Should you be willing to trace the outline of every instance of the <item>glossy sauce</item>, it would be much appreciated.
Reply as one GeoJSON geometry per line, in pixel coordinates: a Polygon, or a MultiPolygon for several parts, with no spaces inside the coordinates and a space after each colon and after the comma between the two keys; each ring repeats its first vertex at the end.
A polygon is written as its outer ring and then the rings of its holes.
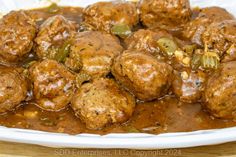
{"type": "Polygon", "coordinates": [[[140,132],[142,132],[157,134],[167,132],[175,132],[192,131],[204,129],[210,129],[230,127],[236,125],[236,122],[230,121],[225,120],[215,119],[208,114],[202,109],[201,104],[184,104],[179,102],[176,98],[171,97],[167,97],[157,101],[145,103],[138,103],[136,107],[135,111],[131,119],[127,122],[123,124],[119,124],[108,126],[102,130],[90,130],[86,129],[84,124],[76,117],[70,107],[62,111],[58,112],[50,112],[41,110],[37,106],[32,103],[25,104],[19,107],[15,112],[11,112],[7,114],[0,116],[0,125],[16,128],[23,128],[36,130],[40,130],[52,132],[61,132],[70,134],[89,133],[103,134],[112,133],[140,132]]]}
{"type": "MultiPolygon", "coordinates": [[[[141,132],[157,134],[167,132],[175,132],[192,131],[206,129],[226,128],[227,127],[236,126],[236,122],[227,120],[216,119],[212,117],[203,109],[201,104],[188,104],[179,102],[177,99],[171,96],[168,96],[159,100],[151,102],[138,102],[134,113],[131,119],[127,122],[123,124],[117,124],[108,126],[102,130],[90,130],[86,129],[84,124],[75,116],[71,108],[69,107],[59,112],[53,112],[43,111],[32,102],[24,103],[14,111],[0,116],[0,125],[13,128],[21,128],[54,132],[59,132],[71,134],[88,133],[104,134],[111,133],[141,132]]],[[[81,8],[63,7],[57,13],[65,16],[65,17],[78,23],[81,23],[81,8]]],[[[30,11],[35,19],[37,19],[37,23],[40,24],[49,17],[55,15],[54,13],[49,13],[47,9],[39,9],[30,11]]]]}

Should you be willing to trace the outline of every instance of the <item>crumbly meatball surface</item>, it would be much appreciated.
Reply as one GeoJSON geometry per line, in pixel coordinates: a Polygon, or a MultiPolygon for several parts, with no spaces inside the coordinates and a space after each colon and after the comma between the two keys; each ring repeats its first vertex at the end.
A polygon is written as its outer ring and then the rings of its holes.
{"type": "Polygon", "coordinates": [[[143,52],[149,53],[155,56],[159,55],[161,50],[160,49],[158,46],[157,42],[159,38],[165,37],[172,38],[172,37],[167,31],[163,30],[158,30],[156,31],[140,29],[132,34],[132,35],[125,39],[125,44],[127,48],[127,49],[134,50],[145,51],[143,52]]]}
{"type": "Polygon", "coordinates": [[[191,40],[192,42],[201,46],[203,46],[202,39],[202,35],[210,24],[214,22],[221,22],[221,21],[234,19],[233,15],[232,15],[224,9],[219,7],[208,7],[200,10],[200,12],[197,17],[186,24],[184,28],[183,35],[184,37],[191,40]]]}
{"type": "Polygon", "coordinates": [[[58,55],[60,55],[61,51],[65,51],[62,49],[65,49],[67,45],[65,44],[70,44],[70,41],[73,36],[76,32],[76,24],[73,22],[66,19],[66,18],[61,15],[54,15],[56,16],[50,17],[40,26],[39,31],[36,38],[35,39],[35,45],[34,49],[38,57],[41,58],[45,59],[45,58],[58,60],[58,55]]]}
{"type": "Polygon", "coordinates": [[[0,62],[4,64],[15,64],[23,60],[27,55],[30,51],[33,45],[33,40],[36,34],[36,25],[34,21],[32,20],[26,11],[13,11],[3,17],[0,21],[0,62]]]}
{"type": "Polygon", "coordinates": [[[134,94],[138,99],[146,101],[150,101],[158,98],[166,94],[171,84],[172,67],[166,63],[158,61],[152,56],[148,54],[142,53],[135,51],[125,51],[120,56],[116,58],[112,67],[112,73],[118,82],[128,90],[134,94]]]}
{"type": "Polygon", "coordinates": [[[91,5],[85,8],[83,12],[84,22],[92,27],[93,30],[106,31],[104,32],[110,33],[111,28],[115,25],[120,24],[125,24],[129,26],[131,28],[135,26],[138,22],[139,19],[137,9],[135,4],[131,2],[119,1],[114,1],[110,2],[98,2],[91,5]]]}
{"type": "Polygon", "coordinates": [[[206,87],[205,92],[205,106],[210,112],[210,113],[216,117],[223,118],[235,119],[236,117],[236,104],[235,106],[236,98],[236,61],[232,61],[232,62],[223,63],[219,69],[214,74],[209,77],[206,87]]]}
{"type": "Polygon", "coordinates": [[[192,71],[189,69],[182,69],[184,70],[174,72],[174,78],[172,84],[172,89],[174,93],[179,99],[180,101],[190,103],[195,103],[201,100],[202,94],[205,88],[206,76],[207,75],[203,72],[199,70],[197,71],[192,71]]]}
{"type": "Polygon", "coordinates": [[[38,106],[45,110],[52,111],[58,111],[66,107],[70,101],[72,97],[75,90],[75,83],[74,85],[75,76],[65,67],[61,64],[53,60],[43,60],[32,65],[29,70],[30,78],[33,84],[33,92],[35,101],[38,106]]]}
{"type": "Polygon", "coordinates": [[[77,34],[71,48],[69,56],[65,61],[65,65],[75,71],[79,71],[87,74],[94,78],[102,77],[107,75],[110,72],[111,66],[115,57],[116,57],[121,53],[123,49],[119,42],[119,40],[115,37],[109,34],[101,32],[95,31],[88,31],[86,32],[81,32],[77,34]]]}
{"type": "Polygon", "coordinates": [[[23,101],[24,101],[27,95],[27,83],[25,80],[24,76],[21,75],[16,69],[4,67],[1,66],[0,69],[0,114],[14,109],[23,101]]]}
{"type": "Polygon", "coordinates": [[[182,25],[183,24],[189,21],[191,17],[191,12],[190,5],[188,0],[141,0],[139,5],[140,9],[140,17],[143,24],[148,27],[156,27],[171,28],[182,25]]]}
{"type": "Polygon", "coordinates": [[[226,20],[224,21],[219,22],[215,23],[212,23],[203,34],[202,37],[203,42],[206,47],[215,51],[221,56],[226,53],[226,52],[232,45],[236,46],[236,20],[226,20]]]}
{"type": "Polygon", "coordinates": [[[119,87],[117,83],[114,80],[105,78],[100,78],[95,80],[91,83],[86,83],[81,86],[78,90],[74,96],[71,104],[73,109],[78,117],[85,123],[87,128],[92,129],[100,129],[110,124],[117,123],[121,123],[127,121],[131,116],[134,110],[135,104],[135,100],[133,96],[129,93],[119,87]]]}

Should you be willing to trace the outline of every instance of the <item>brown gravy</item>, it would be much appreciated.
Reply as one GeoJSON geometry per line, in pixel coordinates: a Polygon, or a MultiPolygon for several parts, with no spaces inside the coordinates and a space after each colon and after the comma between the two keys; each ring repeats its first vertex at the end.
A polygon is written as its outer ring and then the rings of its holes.
{"type": "Polygon", "coordinates": [[[71,108],[68,108],[62,111],[58,112],[50,112],[44,111],[39,108],[32,103],[25,104],[21,106],[14,112],[10,112],[7,114],[0,116],[0,125],[8,127],[18,128],[22,128],[47,131],[52,132],[61,132],[70,134],[89,133],[103,134],[112,133],[140,132],[156,134],[168,132],[179,132],[200,130],[205,129],[209,129],[224,128],[229,127],[236,126],[236,122],[226,120],[216,119],[213,118],[202,109],[201,104],[184,104],[179,102],[176,98],[171,97],[167,97],[157,101],[145,103],[138,103],[134,113],[131,119],[127,122],[123,124],[119,124],[108,126],[102,130],[90,130],[86,129],[84,124],[75,116],[71,108]]]}

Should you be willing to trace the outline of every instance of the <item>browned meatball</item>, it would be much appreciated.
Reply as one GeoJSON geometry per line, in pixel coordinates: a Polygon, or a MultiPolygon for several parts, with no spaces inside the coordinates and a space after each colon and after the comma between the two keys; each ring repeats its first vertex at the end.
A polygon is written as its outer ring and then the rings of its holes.
{"type": "Polygon", "coordinates": [[[24,77],[19,73],[18,72],[16,69],[4,67],[1,66],[0,69],[0,113],[3,113],[13,109],[17,106],[23,101],[24,101],[27,95],[27,84],[24,77]]]}
{"type": "Polygon", "coordinates": [[[189,21],[191,17],[191,12],[190,5],[188,0],[141,0],[140,3],[141,20],[144,25],[148,27],[157,27],[170,28],[178,26],[185,23],[189,21]]]}
{"type": "Polygon", "coordinates": [[[33,45],[33,40],[35,36],[36,32],[36,25],[32,19],[28,16],[27,12],[23,11],[12,11],[1,19],[0,22],[0,61],[1,63],[10,64],[14,64],[19,62],[23,60],[31,49],[33,45]]]}
{"type": "Polygon", "coordinates": [[[125,44],[127,48],[127,49],[131,49],[147,52],[145,53],[149,53],[155,56],[157,56],[159,53],[160,55],[160,49],[158,46],[157,42],[159,38],[165,37],[172,38],[172,36],[166,31],[162,30],[154,31],[141,29],[135,32],[125,40],[125,44]]]}
{"type": "Polygon", "coordinates": [[[73,95],[75,89],[74,80],[75,79],[74,75],[70,72],[62,65],[53,60],[43,60],[43,61],[33,64],[33,66],[29,68],[30,78],[32,80],[33,86],[33,92],[35,100],[37,105],[43,109],[51,111],[57,111],[62,109],[66,107],[70,101],[73,95]]]}
{"type": "Polygon", "coordinates": [[[209,25],[214,22],[220,22],[224,20],[228,20],[233,19],[235,18],[228,12],[224,9],[219,7],[208,7],[200,10],[200,12],[197,17],[185,25],[184,31],[183,32],[183,36],[188,39],[189,39],[194,43],[199,44],[197,45],[203,46],[202,43],[202,39],[201,37],[204,32],[209,25]]]}
{"type": "Polygon", "coordinates": [[[69,43],[76,30],[76,24],[68,20],[61,15],[57,15],[47,19],[44,23],[40,26],[39,31],[35,40],[35,49],[36,53],[39,58],[46,58],[60,60],[60,53],[68,46],[65,44],[71,44],[69,43]]]}
{"type": "Polygon", "coordinates": [[[232,61],[232,62],[223,63],[217,72],[216,72],[209,78],[206,86],[205,95],[205,104],[208,109],[209,109],[210,113],[216,117],[223,118],[236,118],[236,104],[235,106],[236,98],[236,61],[232,61]]]}
{"type": "Polygon", "coordinates": [[[93,77],[94,78],[105,76],[110,72],[111,66],[113,62],[113,59],[120,54],[123,49],[116,38],[108,34],[96,31],[90,31],[86,32],[81,32],[76,35],[75,40],[72,45],[71,47],[71,51],[69,57],[66,59],[65,64],[70,68],[75,71],[79,71],[87,74],[93,77]]]}
{"type": "Polygon", "coordinates": [[[201,100],[202,94],[204,90],[206,78],[206,74],[203,72],[199,70],[197,71],[192,71],[189,69],[182,69],[184,70],[176,71],[175,70],[174,80],[173,78],[172,88],[174,93],[182,102],[193,103],[197,102],[201,100]]]}
{"type": "Polygon", "coordinates": [[[84,18],[84,22],[92,27],[93,30],[97,30],[104,31],[108,33],[110,33],[110,29],[115,25],[120,24],[125,24],[129,26],[131,28],[137,24],[138,22],[138,15],[137,11],[136,6],[135,4],[131,2],[119,1],[113,1],[111,2],[99,2],[91,5],[84,9],[83,14],[84,18]]]}
{"type": "Polygon", "coordinates": [[[134,94],[137,98],[141,100],[148,101],[156,99],[166,94],[169,88],[171,83],[172,67],[165,63],[157,61],[153,56],[135,51],[126,51],[115,59],[112,69],[112,73],[118,82],[119,82],[128,90],[134,94]]]}
{"type": "Polygon", "coordinates": [[[226,53],[226,52],[233,44],[235,47],[236,43],[236,20],[227,20],[220,22],[216,23],[212,23],[207,29],[202,36],[202,39],[205,46],[207,46],[208,49],[212,49],[215,51],[221,56],[226,53]]]}
{"type": "Polygon", "coordinates": [[[127,121],[131,116],[134,110],[135,104],[135,99],[131,94],[120,88],[114,80],[105,78],[95,79],[92,83],[87,83],[82,85],[82,86],[74,96],[71,105],[74,110],[76,115],[85,123],[87,128],[92,129],[100,129],[110,124],[115,123],[121,123],[127,121]]]}
{"type": "Polygon", "coordinates": [[[222,58],[221,62],[224,63],[224,62],[235,61],[236,59],[236,44],[232,44],[228,50],[227,50],[225,54],[222,58]]]}

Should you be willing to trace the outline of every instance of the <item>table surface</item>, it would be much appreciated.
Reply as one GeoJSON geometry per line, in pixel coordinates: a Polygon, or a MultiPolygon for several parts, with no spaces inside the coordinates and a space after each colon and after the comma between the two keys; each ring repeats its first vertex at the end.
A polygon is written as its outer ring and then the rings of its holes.
{"type": "Polygon", "coordinates": [[[137,150],[107,149],[74,149],[50,148],[34,145],[22,144],[6,142],[0,142],[0,157],[32,157],[30,156],[54,157],[58,156],[67,157],[75,156],[84,157],[104,157],[108,156],[115,157],[123,157],[127,156],[136,157],[153,157],[166,156],[170,157],[172,156],[179,157],[177,156],[189,157],[193,157],[197,156],[202,157],[214,157],[218,156],[223,157],[236,157],[236,142],[217,145],[197,147],[191,148],[179,149],[157,150],[146,151],[144,150],[137,150]]]}

